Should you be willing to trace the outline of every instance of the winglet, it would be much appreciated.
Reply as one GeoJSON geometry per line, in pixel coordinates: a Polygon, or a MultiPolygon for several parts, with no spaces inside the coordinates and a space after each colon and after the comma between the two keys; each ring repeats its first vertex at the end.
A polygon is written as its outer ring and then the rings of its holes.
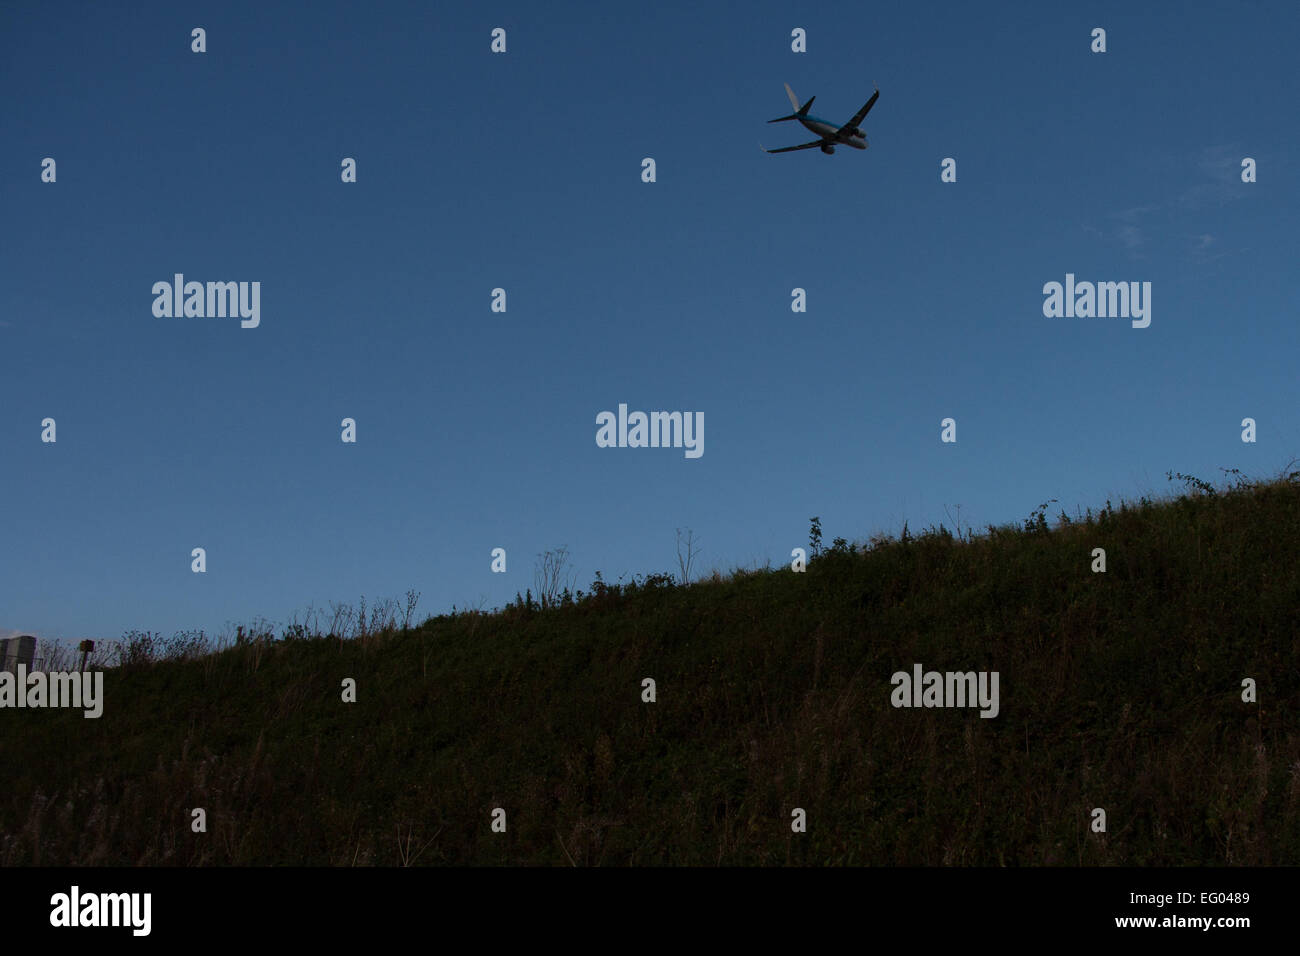
{"type": "Polygon", "coordinates": [[[798,112],[800,105],[796,96],[793,92],[789,84],[785,82],[785,89],[792,104],[792,107],[798,112]]]}

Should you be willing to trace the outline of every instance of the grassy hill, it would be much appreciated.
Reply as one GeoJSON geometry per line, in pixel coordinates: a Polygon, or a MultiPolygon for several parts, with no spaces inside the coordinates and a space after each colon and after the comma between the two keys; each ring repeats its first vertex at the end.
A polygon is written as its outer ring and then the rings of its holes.
{"type": "Polygon", "coordinates": [[[255,635],[214,655],[138,653],[105,675],[104,717],[90,721],[78,711],[0,710],[0,864],[615,865],[1296,864],[1300,855],[1300,475],[1132,504],[1049,527],[1041,508],[1027,523],[959,539],[943,527],[858,548],[840,540],[800,572],[766,569],[678,588],[662,576],[606,587],[544,611],[527,599],[498,611],[446,614],[406,630],[386,626],[351,637],[255,635]],[[902,709],[891,706],[891,674],[919,664],[938,671],[999,671],[1000,713],[989,720],[973,709],[902,709]],[[191,833],[192,808],[206,809],[207,833],[191,833]],[[1258,703],[1242,702],[1242,679],[1257,681],[1258,703]],[[792,809],[806,810],[807,833],[791,832],[792,809]],[[655,679],[657,702],[642,702],[642,678],[655,679]],[[491,832],[491,812],[505,809],[507,832],[491,832]],[[1096,807],[1105,808],[1107,833],[1089,829],[1096,807]],[[356,680],[356,703],[341,701],[343,679],[356,680]],[[1105,548],[1106,572],[1092,572],[1093,548],[1105,548]]]}

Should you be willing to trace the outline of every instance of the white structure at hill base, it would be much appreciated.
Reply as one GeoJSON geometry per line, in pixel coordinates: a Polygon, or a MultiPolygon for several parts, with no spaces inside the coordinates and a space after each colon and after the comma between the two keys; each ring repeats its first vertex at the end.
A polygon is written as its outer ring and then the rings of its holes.
{"type": "Polygon", "coordinates": [[[0,670],[16,674],[18,665],[23,664],[30,672],[34,660],[36,644],[36,637],[28,635],[24,635],[12,638],[0,639],[0,670]]]}

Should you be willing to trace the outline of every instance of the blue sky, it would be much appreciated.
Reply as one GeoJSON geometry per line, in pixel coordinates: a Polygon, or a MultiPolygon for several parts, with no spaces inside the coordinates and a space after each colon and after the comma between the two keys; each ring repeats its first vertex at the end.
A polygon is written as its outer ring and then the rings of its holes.
{"type": "Polygon", "coordinates": [[[419,589],[422,613],[505,602],[531,585],[536,554],[566,544],[578,583],[675,568],[675,528],[695,530],[704,571],[787,561],[819,514],[827,540],[946,521],[945,508],[980,526],[1018,520],[1052,497],[1071,509],[1170,489],[1168,469],[1218,480],[1220,467],[1271,475],[1300,452],[1297,398],[1295,4],[1009,4],[753,4],[311,4],[9,4],[0,9],[0,238],[0,630],[65,639],[205,628],[419,589]],[[618,408],[704,412],[705,454],[691,461],[678,449],[597,448],[595,416],[618,408]],[[154,317],[152,286],[179,271],[189,280],[261,282],[261,321],[154,317]],[[1152,283],[1151,321],[1043,317],[1043,284],[1077,279],[1152,283]],[[783,81],[819,114],[845,122],[879,84],[865,151],[760,153],[811,138],[794,124],[765,124],[789,111],[783,81]],[[940,419],[957,419],[957,443],[940,443],[940,419]],[[507,574],[490,573],[492,548],[507,549],[507,574]],[[1257,160],[1258,182],[1240,182],[1241,158],[1257,160]],[[507,53],[489,52],[493,27],[507,30],[507,53]],[[191,548],[206,548],[207,573],[191,573],[191,548]],[[189,52],[194,26],[207,30],[207,53],[189,52]],[[342,158],[357,159],[357,183],[340,182],[342,158]],[[957,159],[957,183],[939,182],[944,157],[957,159]],[[1107,29],[1107,53],[1089,52],[1095,26],[1107,29]],[[342,418],[357,420],[357,443],[340,442],[342,418]],[[1258,420],[1258,443],[1239,440],[1246,416],[1258,420]],[[641,182],[642,157],[656,159],[657,183],[641,182]],[[43,158],[57,160],[57,183],[40,182],[43,158]],[[806,29],[808,53],[790,51],[793,28],[806,29]],[[791,312],[792,288],[807,290],[807,313],[791,312]],[[489,310],[494,287],[507,290],[507,312],[489,310]],[[44,418],[57,420],[57,443],[41,443],[44,418]]]}

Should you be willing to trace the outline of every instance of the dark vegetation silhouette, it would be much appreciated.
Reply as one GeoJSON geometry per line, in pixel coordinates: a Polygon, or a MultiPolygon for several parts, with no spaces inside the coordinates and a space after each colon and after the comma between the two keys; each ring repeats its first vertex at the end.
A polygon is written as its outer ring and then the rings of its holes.
{"type": "Polygon", "coordinates": [[[275,632],[266,621],[240,627],[218,650],[200,634],[129,634],[106,665],[104,717],[88,721],[77,711],[0,711],[0,862],[7,865],[870,864],[1111,865],[1295,864],[1300,852],[1300,470],[1258,482],[1229,469],[1226,488],[1170,472],[1186,493],[1047,520],[1050,499],[1019,525],[923,530],[822,547],[820,519],[811,519],[808,571],[741,569],[684,587],[667,572],[569,590],[565,549],[540,564],[539,588],[496,611],[457,610],[411,624],[418,596],[310,613],[275,632]],[[935,670],[999,670],[1002,711],[991,721],[970,710],[891,708],[890,675],[918,663],[935,670]],[[1107,810],[1108,833],[1089,831],[1093,807],[1107,810]],[[1241,681],[1258,681],[1259,703],[1242,703],[1241,681]],[[490,832],[493,808],[507,810],[507,833],[490,832]],[[793,808],[807,811],[807,833],[790,832],[793,808]],[[357,703],[341,703],[343,679],[357,680],[357,703]],[[191,832],[192,809],[206,809],[207,833],[191,832]],[[641,702],[644,677],[657,681],[657,703],[641,702]],[[1095,547],[1106,548],[1107,572],[1090,571],[1095,547]]]}

